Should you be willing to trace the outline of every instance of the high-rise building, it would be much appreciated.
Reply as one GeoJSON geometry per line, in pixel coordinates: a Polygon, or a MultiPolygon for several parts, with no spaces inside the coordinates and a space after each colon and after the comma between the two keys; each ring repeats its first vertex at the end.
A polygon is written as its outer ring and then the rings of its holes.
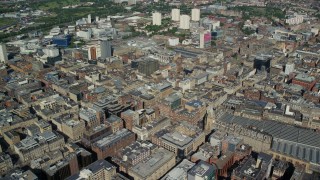
{"type": "Polygon", "coordinates": [[[256,56],[254,60],[254,68],[255,68],[259,71],[267,71],[268,73],[270,72],[271,62],[271,57],[263,56],[256,56]]]}
{"type": "Polygon", "coordinates": [[[181,29],[185,29],[186,30],[190,28],[190,16],[186,15],[181,15],[180,18],[180,24],[179,28],[181,29]]]}
{"type": "Polygon", "coordinates": [[[154,12],[152,15],[153,21],[153,25],[159,25],[160,27],[161,23],[161,13],[157,12],[154,12]]]}
{"type": "Polygon", "coordinates": [[[159,70],[159,61],[155,60],[145,60],[147,61],[143,61],[139,63],[138,70],[139,72],[146,75],[147,76],[149,76],[154,72],[158,70],[159,70]]]}
{"type": "Polygon", "coordinates": [[[111,42],[108,40],[101,40],[100,42],[101,58],[104,59],[105,59],[112,56],[112,49],[111,42]]]}
{"type": "Polygon", "coordinates": [[[6,63],[8,60],[8,58],[6,46],[5,44],[0,44],[0,62],[2,63],[6,63]]]}
{"type": "Polygon", "coordinates": [[[171,15],[172,19],[172,21],[176,21],[176,22],[180,20],[180,9],[172,9],[171,15]]]}
{"type": "Polygon", "coordinates": [[[89,55],[88,59],[91,60],[97,59],[97,51],[96,47],[90,47],[88,50],[88,57],[89,55]]]}
{"type": "Polygon", "coordinates": [[[191,13],[192,19],[192,21],[200,21],[200,9],[192,9],[192,15],[191,13]]]}
{"type": "Polygon", "coordinates": [[[285,74],[288,75],[293,72],[295,68],[295,64],[293,63],[287,63],[285,67],[285,74]]]}
{"type": "Polygon", "coordinates": [[[87,23],[90,24],[91,24],[92,21],[91,14],[88,15],[87,23]]]}
{"type": "Polygon", "coordinates": [[[200,48],[207,48],[211,47],[211,32],[209,31],[203,31],[201,32],[200,33],[200,48]]]}

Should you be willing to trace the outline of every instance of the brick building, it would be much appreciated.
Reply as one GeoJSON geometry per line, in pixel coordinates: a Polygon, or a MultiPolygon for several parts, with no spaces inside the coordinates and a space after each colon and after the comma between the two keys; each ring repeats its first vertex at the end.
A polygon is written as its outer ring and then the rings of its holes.
{"type": "Polygon", "coordinates": [[[121,129],[115,133],[105,137],[104,138],[99,140],[95,143],[92,146],[92,150],[97,153],[98,159],[103,159],[107,157],[116,155],[117,151],[120,149],[125,147],[129,145],[135,141],[135,134],[130,131],[126,129],[121,129]]]}
{"type": "Polygon", "coordinates": [[[315,77],[304,74],[299,74],[292,79],[292,84],[300,85],[301,86],[305,88],[305,89],[310,91],[313,88],[317,81],[316,81],[315,77]]]}

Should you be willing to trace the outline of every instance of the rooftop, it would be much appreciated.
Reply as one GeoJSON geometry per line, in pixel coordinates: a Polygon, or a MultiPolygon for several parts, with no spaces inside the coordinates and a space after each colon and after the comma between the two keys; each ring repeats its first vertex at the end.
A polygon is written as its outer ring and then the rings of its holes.
{"type": "Polygon", "coordinates": [[[132,132],[124,128],[120,130],[115,133],[108,136],[96,142],[95,145],[100,148],[107,147],[105,146],[111,145],[116,142],[120,140],[120,139],[124,139],[131,135],[132,133],[132,132]]]}
{"type": "Polygon", "coordinates": [[[310,82],[313,82],[315,79],[315,77],[307,75],[308,74],[299,74],[294,78],[301,81],[312,83],[310,82]]]}
{"type": "Polygon", "coordinates": [[[142,179],[146,179],[161,167],[162,167],[162,165],[166,163],[173,158],[175,158],[174,155],[174,153],[169,151],[162,148],[158,148],[160,149],[155,150],[153,154],[148,157],[148,158],[132,167],[130,170],[139,175],[142,179]]]}
{"type": "Polygon", "coordinates": [[[204,161],[199,161],[199,163],[192,167],[191,170],[189,170],[188,174],[194,176],[205,178],[205,177],[209,178],[208,177],[212,176],[216,168],[208,163],[204,161]]]}
{"type": "Polygon", "coordinates": [[[183,159],[183,161],[170,171],[161,179],[164,180],[183,180],[187,179],[187,172],[196,164],[186,159],[183,159]]]}

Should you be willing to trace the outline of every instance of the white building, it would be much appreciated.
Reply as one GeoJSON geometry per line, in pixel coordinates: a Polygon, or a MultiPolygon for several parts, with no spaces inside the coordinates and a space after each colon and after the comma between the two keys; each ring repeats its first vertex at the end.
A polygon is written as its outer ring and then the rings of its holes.
{"type": "Polygon", "coordinates": [[[179,43],[179,38],[173,37],[172,37],[168,39],[169,46],[177,46],[179,43]]]}
{"type": "Polygon", "coordinates": [[[161,13],[157,12],[154,12],[152,15],[153,23],[152,21],[153,25],[159,25],[160,27],[161,23],[161,13]]]}
{"type": "Polygon", "coordinates": [[[78,37],[82,38],[86,40],[90,40],[92,35],[92,30],[90,29],[86,30],[83,30],[79,31],[76,33],[77,37],[78,37]]]}
{"type": "Polygon", "coordinates": [[[87,23],[90,24],[91,24],[92,21],[91,14],[88,15],[87,23]]]}
{"type": "Polygon", "coordinates": [[[59,56],[59,49],[55,47],[47,46],[49,47],[45,48],[42,50],[47,57],[55,57],[59,56]]]}
{"type": "Polygon", "coordinates": [[[178,22],[180,19],[180,9],[172,9],[171,16],[172,17],[172,21],[174,21],[178,22]]]}
{"type": "Polygon", "coordinates": [[[294,14],[294,16],[290,17],[287,18],[286,21],[287,24],[292,25],[301,24],[303,22],[304,18],[302,15],[294,14]]]}
{"type": "Polygon", "coordinates": [[[285,67],[285,74],[288,75],[293,72],[295,68],[295,64],[293,63],[287,63],[285,67]]]}
{"type": "Polygon", "coordinates": [[[178,85],[178,88],[179,86],[182,90],[182,94],[183,93],[188,90],[191,89],[193,89],[195,86],[195,80],[193,79],[183,79],[185,80],[181,80],[178,85]]]}
{"type": "Polygon", "coordinates": [[[315,36],[319,34],[319,29],[317,28],[312,28],[311,31],[315,36]]]}
{"type": "Polygon", "coordinates": [[[186,15],[181,15],[180,18],[180,24],[179,28],[181,29],[185,29],[186,30],[190,28],[190,16],[186,15]]]}
{"type": "Polygon", "coordinates": [[[209,31],[201,31],[199,34],[200,38],[199,36],[199,40],[200,44],[199,43],[200,48],[207,48],[211,46],[211,32],[209,31]]]}
{"type": "Polygon", "coordinates": [[[216,30],[219,26],[220,28],[220,21],[213,21],[212,24],[212,30],[216,30]]]}
{"type": "Polygon", "coordinates": [[[192,21],[200,21],[200,9],[192,9],[192,15],[191,13],[192,19],[192,21]]]}
{"type": "Polygon", "coordinates": [[[6,46],[5,44],[0,44],[0,62],[2,63],[6,63],[8,60],[8,58],[6,46]]]}

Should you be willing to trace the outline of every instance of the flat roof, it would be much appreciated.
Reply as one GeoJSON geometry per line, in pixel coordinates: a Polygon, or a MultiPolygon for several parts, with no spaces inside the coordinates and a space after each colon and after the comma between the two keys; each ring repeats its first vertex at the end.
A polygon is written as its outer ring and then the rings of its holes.
{"type": "Polygon", "coordinates": [[[100,148],[110,145],[118,141],[127,137],[132,134],[132,132],[124,128],[120,130],[115,133],[108,136],[98,141],[93,145],[95,145],[100,148]]]}
{"type": "Polygon", "coordinates": [[[174,168],[165,175],[162,179],[163,180],[183,180],[187,179],[187,172],[196,164],[186,159],[182,159],[184,160],[180,163],[174,168]]]}
{"type": "Polygon", "coordinates": [[[309,83],[314,81],[315,79],[315,77],[307,75],[308,74],[298,74],[295,78],[295,79],[306,82],[310,82],[309,83]]]}
{"type": "Polygon", "coordinates": [[[145,160],[141,162],[130,168],[131,171],[139,175],[140,175],[141,178],[146,179],[150,176],[166,163],[173,158],[175,158],[174,155],[175,157],[174,153],[162,148],[158,148],[160,149],[155,150],[153,154],[152,154],[145,160]]]}

